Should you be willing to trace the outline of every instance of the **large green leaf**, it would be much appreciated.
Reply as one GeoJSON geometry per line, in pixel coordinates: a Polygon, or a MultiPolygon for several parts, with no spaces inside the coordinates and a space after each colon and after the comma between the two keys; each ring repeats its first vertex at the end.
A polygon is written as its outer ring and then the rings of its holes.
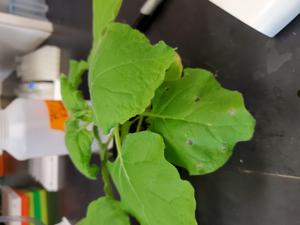
{"type": "Polygon", "coordinates": [[[129,134],[126,138],[122,148],[122,154],[118,156],[115,162],[108,165],[113,180],[120,194],[122,206],[126,211],[137,218],[141,225],[196,225],[195,214],[195,205],[194,192],[192,186],[186,181],[181,180],[177,169],[164,159],[164,143],[160,135],[147,131],[134,134],[129,134]]]}
{"type": "Polygon", "coordinates": [[[109,197],[102,197],[97,200],[90,203],[87,214],[86,218],[82,219],[77,225],[130,225],[129,217],[122,209],[121,210],[120,203],[114,200],[109,197]]]}
{"type": "Polygon", "coordinates": [[[96,119],[97,125],[102,128],[105,134],[109,132],[111,128],[123,123],[132,117],[143,112],[150,103],[155,94],[155,90],[160,86],[164,79],[166,71],[174,60],[174,50],[162,42],[152,46],[144,35],[128,26],[121,24],[111,24],[108,28],[106,33],[99,47],[96,52],[97,56],[92,58],[89,77],[89,86],[96,119]]]}
{"type": "Polygon", "coordinates": [[[69,151],[69,154],[74,164],[79,171],[88,178],[92,179],[96,179],[97,175],[99,171],[99,167],[93,164],[90,164],[92,152],[91,148],[94,138],[93,132],[88,130],[84,127],[81,127],[77,118],[72,117],[65,123],[66,127],[65,142],[67,147],[69,151]]]}
{"type": "Polygon", "coordinates": [[[93,0],[93,36],[94,42],[93,46],[96,47],[97,43],[101,41],[101,39],[105,32],[106,27],[112,22],[114,21],[117,16],[119,11],[122,4],[122,0],[93,0]]]}
{"type": "Polygon", "coordinates": [[[244,141],[248,140],[252,137],[255,125],[255,121],[244,105],[243,99],[240,93],[222,88],[211,73],[207,71],[199,69],[187,69],[184,76],[181,80],[165,82],[158,91],[153,101],[153,107],[152,112],[147,113],[151,125],[150,129],[155,132],[159,133],[163,136],[166,143],[166,157],[171,162],[187,169],[191,175],[204,174],[212,172],[222,166],[229,158],[236,143],[240,141],[244,141]]]}

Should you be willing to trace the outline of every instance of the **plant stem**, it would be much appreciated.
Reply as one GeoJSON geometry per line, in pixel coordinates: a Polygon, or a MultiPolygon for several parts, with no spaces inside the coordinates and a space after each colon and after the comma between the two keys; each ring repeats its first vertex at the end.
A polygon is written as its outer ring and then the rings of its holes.
{"type": "Polygon", "coordinates": [[[117,149],[118,155],[119,156],[121,156],[121,151],[122,147],[121,146],[121,142],[119,130],[119,129],[118,125],[114,130],[114,135],[117,149]]]}
{"type": "Polygon", "coordinates": [[[103,144],[100,138],[97,126],[94,126],[93,128],[94,134],[99,146],[100,150],[99,155],[100,155],[101,165],[101,173],[104,187],[103,187],[105,194],[113,198],[112,187],[109,174],[107,167],[108,155],[108,147],[109,141],[108,144],[103,144]]]}
{"type": "MultiPolygon", "coordinates": [[[[130,128],[133,122],[129,121],[125,122],[120,128],[120,133],[121,143],[122,143],[128,134],[130,130],[130,128]]],[[[136,122],[136,119],[135,120],[136,122]]]]}
{"type": "Polygon", "coordinates": [[[144,117],[142,114],[140,117],[139,115],[139,119],[137,127],[136,132],[139,132],[141,130],[142,126],[142,124],[144,117]]]}
{"type": "Polygon", "coordinates": [[[104,144],[106,145],[107,149],[108,147],[114,136],[115,135],[111,134],[110,135],[106,142],[104,144]]]}
{"type": "Polygon", "coordinates": [[[102,179],[104,184],[104,188],[103,188],[106,195],[111,196],[109,197],[113,198],[112,186],[110,181],[110,177],[107,167],[106,163],[105,166],[101,166],[102,172],[102,179]]]}

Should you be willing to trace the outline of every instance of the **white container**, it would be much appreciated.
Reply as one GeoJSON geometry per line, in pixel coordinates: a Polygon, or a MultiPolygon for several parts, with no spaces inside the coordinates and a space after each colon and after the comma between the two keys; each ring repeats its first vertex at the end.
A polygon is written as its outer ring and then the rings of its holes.
{"type": "Polygon", "coordinates": [[[16,3],[14,4],[9,6],[9,11],[12,15],[13,14],[26,17],[44,20],[48,19],[46,18],[46,14],[48,11],[48,7],[47,5],[35,4],[20,4],[16,3]]]}
{"type": "Polygon", "coordinates": [[[15,99],[5,110],[0,111],[0,149],[4,149],[15,158],[19,160],[23,160],[45,156],[60,155],[68,154],[64,141],[64,131],[59,128],[61,124],[54,125],[56,116],[56,123],[63,122],[63,119],[66,118],[66,113],[61,106],[62,103],[58,101],[52,107],[50,116],[49,109],[45,101],[19,99],[15,99]],[[50,122],[52,117],[52,123],[50,122]]]}
{"type": "Polygon", "coordinates": [[[48,46],[46,45],[20,58],[20,63],[17,69],[17,73],[19,77],[21,77],[22,81],[26,82],[35,81],[54,81],[58,79],[61,71],[61,49],[55,46],[48,46]]]}
{"type": "Polygon", "coordinates": [[[248,25],[260,32],[270,37],[273,37],[292,21],[300,12],[300,0],[210,0],[210,1],[248,25]]]}
{"type": "MultiPolygon", "coordinates": [[[[49,9],[47,4],[41,2],[28,0],[27,1],[21,0],[10,0],[10,4],[9,4],[11,8],[17,7],[15,8],[20,8],[20,10],[25,10],[31,12],[33,12],[41,14],[45,14],[48,12],[48,8],[49,9]]],[[[5,0],[7,1],[9,0],[5,0]]]]}
{"type": "MultiPolygon", "coordinates": [[[[63,155],[67,155],[68,152],[65,146],[64,135],[64,123],[68,116],[67,112],[64,107],[62,101],[49,101],[26,99],[15,99],[5,110],[0,110],[0,150],[5,150],[16,159],[23,160],[48,156],[63,155]]],[[[104,143],[109,139],[109,135],[103,135],[99,130],[100,138],[104,143]]],[[[99,152],[99,147],[96,141],[93,142],[92,147],[93,152],[99,152]]],[[[108,147],[110,150],[113,146],[113,141],[111,141],[108,147]]]]}
{"type": "Polygon", "coordinates": [[[29,160],[29,167],[30,175],[44,187],[47,191],[54,192],[58,191],[61,186],[63,180],[64,174],[63,168],[64,162],[59,156],[46,156],[48,157],[37,158],[29,160]]]}
{"type": "Polygon", "coordinates": [[[40,45],[43,41],[47,39],[53,31],[53,26],[50,22],[31,19],[0,12],[0,72],[0,88],[1,90],[2,81],[7,78],[15,68],[16,66],[14,62],[16,57],[27,53],[33,50],[40,45]]]}
{"type": "Polygon", "coordinates": [[[46,20],[46,14],[48,11],[48,5],[44,2],[32,0],[0,0],[0,11],[5,12],[6,12],[17,15],[31,18],[35,18],[43,20],[46,20]]]}
{"type": "Polygon", "coordinates": [[[54,97],[54,90],[55,86],[53,82],[30,82],[26,83],[21,83],[16,91],[17,96],[21,98],[32,99],[53,99],[54,97]]]}

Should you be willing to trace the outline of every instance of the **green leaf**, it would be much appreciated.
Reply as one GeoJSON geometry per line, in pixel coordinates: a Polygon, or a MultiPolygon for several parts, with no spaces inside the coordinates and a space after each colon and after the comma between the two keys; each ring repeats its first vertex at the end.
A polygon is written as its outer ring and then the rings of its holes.
{"type": "Polygon", "coordinates": [[[121,141],[122,143],[130,131],[130,127],[132,126],[132,122],[131,121],[127,121],[123,124],[122,124],[120,132],[121,136],[120,139],[121,137],[121,141]]]}
{"type": "Polygon", "coordinates": [[[115,162],[108,164],[109,170],[113,180],[120,194],[122,207],[129,213],[137,218],[141,225],[196,225],[195,214],[195,207],[194,191],[189,182],[181,180],[180,176],[176,168],[164,159],[164,143],[160,135],[147,131],[128,135],[123,145],[121,155],[119,154],[115,162]]]}
{"type": "Polygon", "coordinates": [[[119,11],[122,4],[122,0],[93,0],[93,38],[94,42],[93,47],[96,47],[97,43],[101,40],[105,32],[105,30],[110,23],[114,21],[117,16],[119,11]]]}
{"type": "Polygon", "coordinates": [[[172,62],[174,58],[174,50],[162,42],[152,46],[144,35],[128,26],[121,24],[112,24],[108,29],[97,51],[97,57],[94,57],[91,63],[89,78],[89,85],[93,107],[97,125],[102,128],[105,134],[109,132],[111,128],[123,123],[132,117],[143,112],[150,103],[154,95],[155,91],[162,83],[165,76],[165,72],[172,62]]]}
{"type": "Polygon", "coordinates": [[[78,170],[84,175],[88,178],[92,179],[96,179],[97,175],[99,171],[99,167],[95,165],[91,165],[90,162],[92,153],[91,146],[93,142],[94,138],[93,132],[88,130],[84,127],[80,127],[78,119],[71,117],[66,123],[65,143],[69,151],[70,156],[72,161],[78,170]]]}
{"type": "Polygon", "coordinates": [[[114,200],[109,197],[102,197],[95,201],[94,201],[89,205],[87,215],[84,219],[80,221],[77,225],[130,225],[129,217],[121,208],[120,203],[114,200]]]}
{"type": "Polygon", "coordinates": [[[87,62],[82,60],[82,61],[79,62],[74,60],[70,60],[69,66],[70,65],[69,71],[68,80],[70,84],[71,85],[76,89],[78,88],[82,81],[82,76],[84,73],[84,72],[88,70],[88,64],[87,62]]]}
{"type": "Polygon", "coordinates": [[[165,80],[168,81],[177,80],[181,78],[183,70],[183,67],[181,59],[179,54],[177,53],[176,52],[174,61],[171,65],[166,72],[166,75],[165,80]]]}
{"type": "Polygon", "coordinates": [[[63,102],[65,106],[70,113],[74,113],[78,111],[84,110],[88,108],[88,106],[86,102],[83,97],[82,93],[75,88],[69,83],[67,78],[65,75],[61,75],[60,79],[61,89],[61,93],[63,100],[63,102]]]}
{"type": "Polygon", "coordinates": [[[162,135],[166,144],[166,157],[171,162],[187,169],[191,175],[206,174],[214,171],[223,165],[229,158],[236,143],[240,141],[250,140],[254,132],[255,120],[246,109],[241,94],[235,91],[230,91],[222,88],[211,73],[207,71],[199,69],[187,69],[184,76],[181,80],[165,82],[158,91],[153,101],[153,107],[152,112],[146,114],[149,118],[151,125],[150,129],[162,135]]]}
{"type": "Polygon", "coordinates": [[[70,64],[69,69],[69,73],[66,77],[63,73],[60,78],[61,88],[61,93],[63,100],[65,106],[70,113],[74,113],[78,111],[86,110],[89,107],[83,97],[82,92],[78,90],[78,88],[82,81],[82,76],[84,72],[88,69],[88,65],[87,62],[83,61],[77,62],[79,61],[71,60],[69,64],[70,64]]]}

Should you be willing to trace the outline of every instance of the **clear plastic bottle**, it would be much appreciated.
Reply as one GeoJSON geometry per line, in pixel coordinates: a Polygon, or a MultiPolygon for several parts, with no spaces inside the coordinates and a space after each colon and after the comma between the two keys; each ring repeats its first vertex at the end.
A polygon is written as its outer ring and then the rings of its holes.
{"type": "Polygon", "coordinates": [[[61,101],[47,101],[23,99],[16,99],[4,110],[0,111],[0,149],[6,150],[10,155],[19,160],[24,160],[32,158],[55,155],[61,155],[68,154],[64,141],[64,130],[63,132],[64,121],[69,117],[61,101]]]}

